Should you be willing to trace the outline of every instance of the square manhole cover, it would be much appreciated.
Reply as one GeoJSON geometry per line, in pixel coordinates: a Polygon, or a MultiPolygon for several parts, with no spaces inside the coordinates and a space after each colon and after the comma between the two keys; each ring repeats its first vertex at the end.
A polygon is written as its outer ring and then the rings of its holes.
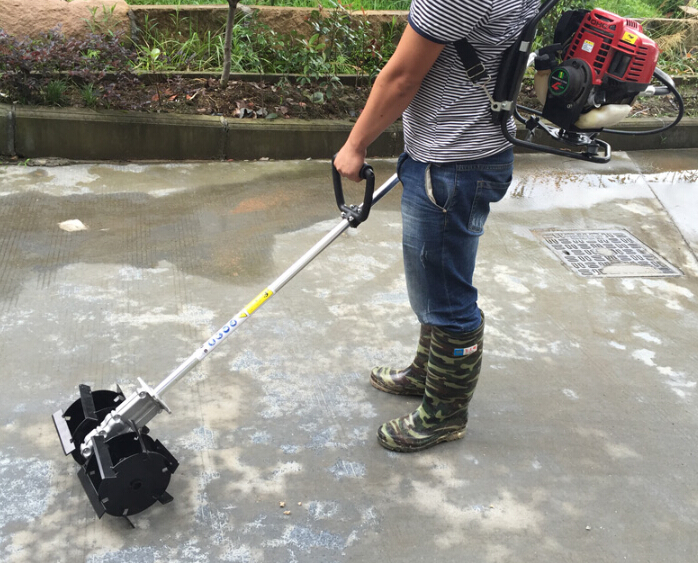
{"type": "Polygon", "coordinates": [[[559,257],[568,268],[583,277],[668,277],[681,276],[682,272],[670,264],[628,232],[620,230],[567,231],[555,230],[534,230],[533,232],[559,257]]]}

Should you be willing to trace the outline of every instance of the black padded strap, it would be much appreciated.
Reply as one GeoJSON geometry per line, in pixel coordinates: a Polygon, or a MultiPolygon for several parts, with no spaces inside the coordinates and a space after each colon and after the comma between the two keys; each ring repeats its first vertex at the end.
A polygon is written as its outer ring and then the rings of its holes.
{"type": "Polygon", "coordinates": [[[464,38],[453,43],[464,67],[468,79],[475,83],[480,81],[489,77],[487,70],[482,63],[476,49],[464,38]]]}

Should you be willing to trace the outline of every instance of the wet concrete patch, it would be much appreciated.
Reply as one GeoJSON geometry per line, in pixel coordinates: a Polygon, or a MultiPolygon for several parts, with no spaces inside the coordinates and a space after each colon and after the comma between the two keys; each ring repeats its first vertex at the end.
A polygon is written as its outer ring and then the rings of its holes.
{"type": "Polygon", "coordinates": [[[0,250],[6,258],[0,266],[0,299],[9,299],[32,272],[42,271],[43,284],[49,284],[56,270],[77,260],[81,262],[122,264],[140,268],[152,268],[162,261],[172,263],[183,272],[219,279],[228,279],[232,276],[258,280],[270,261],[274,236],[314,224],[317,220],[336,216],[329,189],[327,167],[315,164],[305,171],[292,164],[283,169],[284,190],[278,189],[279,178],[252,164],[202,164],[205,173],[190,190],[191,165],[176,166],[100,165],[29,170],[25,175],[5,168],[4,180],[13,182],[13,190],[3,192],[0,219],[0,250]],[[325,209],[295,203],[307,201],[320,194],[328,194],[325,209]],[[66,232],[59,227],[67,221],[78,221],[89,228],[80,232],[66,232]],[[244,170],[246,180],[239,179],[244,170]]]}
{"type": "MultiPolygon", "coordinates": [[[[366,224],[340,238],[165,398],[174,413],[158,415],[148,426],[181,462],[168,490],[176,500],[134,516],[134,531],[119,519],[97,520],[75,476],[74,462],[62,455],[49,415],[76,399],[78,382],[109,389],[117,382],[131,393],[138,375],[153,385],[336,223],[326,163],[204,164],[80,168],[81,180],[64,171],[62,177],[3,175],[0,190],[13,206],[0,210],[14,228],[1,227],[0,356],[3,360],[0,419],[1,485],[18,504],[25,493],[30,501],[24,514],[0,508],[0,558],[11,563],[42,561],[180,561],[184,563],[294,561],[560,561],[694,561],[698,499],[689,485],[698,479],[694,458],[697,430],[694,335],[698,329],[698,268],[685,240],[632,156],[622,156],[617,168],[591,169],[545,159],[549,183],[538,159],[522,157],[512,196],[494,207],[480,249],[476,283],[488,320],[482,378],[472,404],[467,438],[413,455],[390,454],[375,442],[380,423],[413,410],[419,399],[380,394],[367,381],[372,365],[400,365],[412,358],[419,328],[406,299],[400,249],[399,189],[384,199],[366,224]],[[570,230],[626,229],[685,272],[676,278],[590,279],[572,275],[544,252],[531,230],[540,227],[570,230]],[[88,231],[62,232],[50,210],[64,207],[61,220],[81,218],[88,231]],[[241,266],[198,265],[199,257],[235,256],[241,266]],[[108,244],[91,237],[107,226],[113,231],[108,244]]],[[[378,163],[377,178],[387,178],[395,163],[378,163]]]]}

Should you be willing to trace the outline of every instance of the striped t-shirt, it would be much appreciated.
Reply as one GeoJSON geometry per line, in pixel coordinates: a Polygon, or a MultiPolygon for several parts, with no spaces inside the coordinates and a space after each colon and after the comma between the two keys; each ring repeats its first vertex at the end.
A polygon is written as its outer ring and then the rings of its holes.
{"type": "Polygon", "coordinates": [[[417,33],[429,40],[446,45],[425,78],[417,94],[403,114],[403,122],[406,152],[417,161],[439,163],[478,159],[498,153],[509,146],[498,125],[493,124],[490,108],[490,102],[481,85],[475,85],[466,77],[465,69],[452,43],[464,37],[475,49],[492,78],[486,87],[492,95],[503,52],[515,41],[524,25],[539,9],[540,0],[412,0],[408,22],[417,33]]]}

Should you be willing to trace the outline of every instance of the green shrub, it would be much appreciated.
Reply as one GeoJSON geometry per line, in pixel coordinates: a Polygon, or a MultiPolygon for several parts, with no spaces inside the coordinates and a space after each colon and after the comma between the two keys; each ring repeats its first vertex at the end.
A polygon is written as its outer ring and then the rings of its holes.
{"type": "Polygon", "coordinates": [[[126,46],[121,35],[106,35],[92,34],[83,39],[67,38],[58,29],[40,35],[37,39],[17,39],[0,30],[0,85],[21,102],[30,104],[47,102],[53,105],[61,102],[68,88],[73,84],[96,83],[104,79],[107,73],[120,75],[121,79],[136,79],[131,74],[134,58],[134,52],[126,46]]]}

